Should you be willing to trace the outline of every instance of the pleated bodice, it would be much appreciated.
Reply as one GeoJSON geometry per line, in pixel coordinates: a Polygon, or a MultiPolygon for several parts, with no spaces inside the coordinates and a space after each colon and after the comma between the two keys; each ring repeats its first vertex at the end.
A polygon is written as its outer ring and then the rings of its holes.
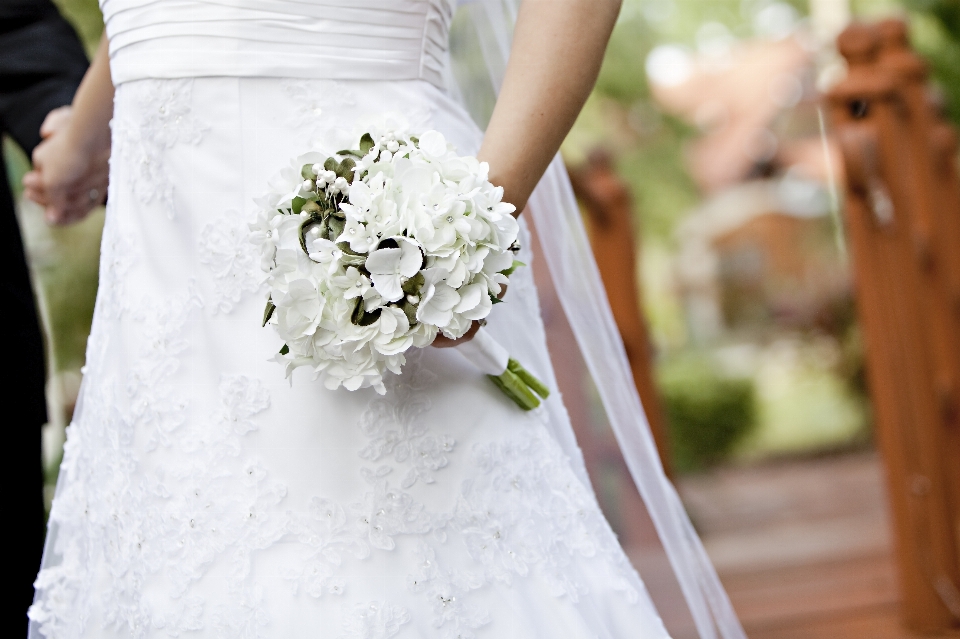
{"type": "Polygon", "coordinates": [[[455,2],[448,0],[100,0],[110,45],[114,84],[141,79],[231,76],[236,77],[279,77],[363,80],[426,80],[441,88],[448,44],[448,33],[455,2]]]}

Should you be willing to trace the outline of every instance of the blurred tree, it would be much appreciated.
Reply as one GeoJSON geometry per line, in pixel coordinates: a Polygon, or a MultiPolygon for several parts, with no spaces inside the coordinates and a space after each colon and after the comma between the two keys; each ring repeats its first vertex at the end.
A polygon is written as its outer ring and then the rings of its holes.
{"type": "Polygon", "coordinates": [[[52,0],[64,17],[71,22],[83,41],[89,55],[93,55],[99,42],[103,29],[102,15],[99,9],[97,0],[52,0]]]}
{"type": "Polygon", "coordinates": [[[960,124],[960,0],[901,0],[911,14],[912,39],[915,47],[930,63],[934,81],[943,93],[946,111],[954,123],[960,124]]]}

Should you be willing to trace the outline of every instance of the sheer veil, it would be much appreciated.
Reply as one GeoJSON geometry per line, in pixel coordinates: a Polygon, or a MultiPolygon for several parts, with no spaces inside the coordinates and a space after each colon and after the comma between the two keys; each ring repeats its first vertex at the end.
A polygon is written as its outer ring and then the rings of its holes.
{"type": "MultiPolygon", "coordinates": [[[[701,639],[747,639],[728,598],[672,484],[665,475],[633,379],[622,340],[617,329],[563,162],[557,155],[530,200],[527,212],[531,215],[564,312],[573,331],[627,465],[660,538],[701,639]]],[[[461,0],[454,25],[448,83],[451,92],[471,113],[481,127],[486,124],[504,74],[511,44],[512,30],[520,0],[461,0]]],[[[568,418],[554,420],[557,438],[572,460],[583,462],[568,418]]]]}

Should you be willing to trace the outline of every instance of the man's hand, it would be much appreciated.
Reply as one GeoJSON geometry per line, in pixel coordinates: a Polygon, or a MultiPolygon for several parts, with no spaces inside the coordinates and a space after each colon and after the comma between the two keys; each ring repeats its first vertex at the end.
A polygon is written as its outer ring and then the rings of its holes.
{"type": "Polygon", "coordinates": [[[34,169],[24,176],[23,181],[26,197],[45,207],[45,218],[50,225],[65,225],[81,220],[94,208],[105,203],[108,180],[109,148],[85,148],[73,141],[71,134],[72,109],[68,106],[53,110],[46,117],[40,130],[43,141],[33,152],[34,169]]]}

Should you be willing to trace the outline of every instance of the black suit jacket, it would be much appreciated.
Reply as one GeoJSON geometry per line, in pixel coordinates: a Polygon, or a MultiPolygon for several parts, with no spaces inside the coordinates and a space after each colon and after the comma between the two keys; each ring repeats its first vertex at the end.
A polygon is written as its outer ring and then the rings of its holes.
{"type": "Polygon", "coordinates": [[[74,94],[88,66],[84,49],[72,27],[62,18],[50,0],[0,0],[0,127],[30,154],[40,140],[39,127],[47,113],[54,108],[71,103],[74,94]]]}

